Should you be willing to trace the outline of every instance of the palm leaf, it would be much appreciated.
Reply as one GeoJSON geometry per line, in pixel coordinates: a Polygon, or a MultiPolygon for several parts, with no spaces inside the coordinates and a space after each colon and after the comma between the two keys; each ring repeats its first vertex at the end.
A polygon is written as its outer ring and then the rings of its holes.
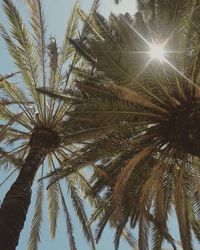
{"type": "Polygon", "coordinates": [[[31,16],[31,21],[32,19],[31,25],[33,29],[34,33],[34,37],[36,44],[35,48],[36,48],[37,55],[38,55],[42,72],[42,77],[43,85],[46,86],[46,74],[45,69],[46,51],[45,36],[46,32],[45,17],[43,12],[42,5],[40,0],[32,0],[34,1],[25,0],[25,2],[29,8],[31,16]]]}
{"type": "Polygon", "coordinates": [[[150,146],[143,149],[131,159],[122,171],[122,172],[119,177],[115,185],[114,190],[114,198],[113,198],[117,205],[119,206],[121,202],[123,192],[123,188],[126,183],[130,177],[131,174],[133,170],[141,159],[143,159],[149,155],[153,150],[152,146],[150,146]]]}
{"type": "Polygon", "coordinates": [[[74,52],[74,51],[73,47],[70,46],[68,38],[76,38],[78,34],[77,35],[78,19],[78,15],[77,11],[79,7],[78,1],[74,6],[67,24],[67,26],[64,37],[63,43],[61,49],[61,53],[59,58],[59,62],[58,62],[60,74],[61,74],[63,65],[64,65],[67,60],[71,57],[74,52]]]}
{"type": "Polygon", "coordinates": [[[29,81],[25,81],[31,88],[31,84],[37,85],[37,65],[33,55],[32,44],[27,30],[23,23],[22,19],[18,11],[13,3],[9,0],[4,0],[6,1],[3,1],[4,10],[8,18],[12,28],[11,29],[11,33],[13,38],[19,45],[20,46],[15,45],[12,41],[7,35],[4,28],[2,26],[2,31],[4,38],[8,37],[7,41],[9,41],[9,50],[15,61],[20,68],[21,73],[23,73],[27,77],[29,81]],[[23,60],[19,59],[23,57],[23,60]],[[24,72],[26,68],[27,72],[24,72]]]}
{"type": "Polygon", "coordinates": [[[67,229],[69,239],[70,247],[71,250],[75,250],[77,249],[76,247],[75,240],[73,234],[73,228],[69,212],[68,211],[68,210],[64,197],[63,193],[59,185],[60,196],[61,194],[61,200],[63,208],[64,213],[66,218],[65,217],[67,229]]]}
{"type": "Polygon", "coordinates": [[[87,215],[86,215],[83,202],[78,193],[78,191],[71,181],[69,180],[67,180],[68,186],[68,188],[70,192],[72,200],[73,205],[77,215],[81,223],[85,236],[87,239],[91,244],[92,249],[95,249],[95,244],[93,238],[92,232],[89,225],[87,224],[88,218],[87,220],[87,215]]]}
{"type": "Polygon", "coordinates": [[[1,82],[5,80],[14,76],[15,76],[21,72],[14,72],[16,73],[11,73],[0,77],[0,82],[1,82]]]}
{"type": "MultiPolygon", "coordinates": [[[[52,240],[55,237],[57,225],[58,212],[59,208],[59,187],[58,183],[54,183],[53,185],[49,186],[47,196],[49,210],[50,226],[50,233],[52,240]]],[[[51,178],[50,177],[49,182],[51,182],[51,178]]]]}
{"type": "Polygon", "coordinates": [[[42,219],[42,210],[43,192],[44,189],[43,182],[41,182],[38,184],[37,197],[35,207],[34,214],[31,225],[31,231],[29,239],[28,248],[28,250],[36,250],[38,249],[38,245],[41,239],[40,236],[40,231],[42,219]]]}
{"type": "Polygon", "coordinates": [[[179,224],[180,235],[184,250],[185,249],[192,249],[191,236],[190,227],[188,219],[186,213],[186,201],[184,187],[184,174],[183,170],[180,170],[179,173],[177,182],[176,193],[175,201],[177,216],[179,224]],[[183,204],[184,201],[184,206],[183,204]]]}
{"type": "Polygon", "coordinates": [[[0,159],[3,158],[1,159],[6,159],[6,162],[9,162],[15,166],[19,167],[19,169],[22,165],[22,159],[16,159],[16,157],[11,154],[8,152],[7,152],[1,148],[0,149],[0,157],[1,155],[0,159]]]}

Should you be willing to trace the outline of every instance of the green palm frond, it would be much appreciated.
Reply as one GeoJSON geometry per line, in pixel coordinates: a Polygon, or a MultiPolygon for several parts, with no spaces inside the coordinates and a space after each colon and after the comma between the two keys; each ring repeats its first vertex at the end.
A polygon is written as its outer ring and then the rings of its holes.
{"type": "Polygon", "coordinates": [[[16,102],[20,106],[24,113],[26,113],[29,118],[33,120],[33,118],[31,114],[27,108],[28,105],[33,102],[28,100],[23,91],[15,84],[10,83],[5,81],[4,80],[1,84],[1,87],[3,91],[8,95],[13,102],[14,103],[16,102]]]}
{"type": "Polygon", "coordinates": [[[32,22],[31,21],[32,28],[34,32],[35,48],[36,48],[37,56],[38,56],[42,72],[42,76],[43,85],[46,86],[46,74],[45,70],[46,50],[46,43],[45,39],[46,29],[44,12],[40,0],[28,1],[30,0],[25,0],[25,2],[29,8],[32,22]]]}
{"type": "Polygon", "coordinates": [[[60,100],[64,100],[62,101],[70,103],[71,100],[75,100],[70,96],[66,96],[66,94],[63,94],[55,90],[52,90],[52,88],[46,88],[48,87],[44,88],[45,87],[41,88],[43,87],[39,88],[36,88],[36,89],[39,93],[44,94],[52,98],[58,99],[60,100]]]}
{"type": "MultiPolygon", "coordinates": [[[[171,235],[168,226],[168,221],[172,208],[176,210],[183,249],[192,249],[192,232],[198,237],[197,231],[198,225],[199,211],[199,171],[200,133],[198,128],[200,107],[199,74],[199,44],[200,38],[198,30],[199,22],[199,1],[189,1],[184,0],[168,1],[140,0],[138,4],[138,11],[133,17],[128,14],[116,16],[111,14],[108,21],[95,11],[89,20],[83,11],[79,10],[79,14],[86,27],[84,39],[74,39],[70,40],[79,55],[83,57],[84,67],[75,67],[74,71],[76,75],[75,83],[67,94],[71,96],[71,108],[66,113],[66,124],[71,124],[70,128],[66,128],[66,137],[75,143],[79,143],[79,147],[68,163],[81,167],[86,165],[95,166],[90,181],[92,188],[90,195],[97,198],[101,197],[104,202],[99,202],[90,223],[98,219],[97,232],[98,241],[105,226],[115,218],[116,224],[115,247],[118,248],[123,229],[130,223],[130,228],[139,227],[138,240],[140,249],[148,249],[148,245],[154,249],[162,249],[163,241],[167,240],[176,250],[176,242],[171,235]],[[151,49],[153,44],[160,44],[165,50],[164,59],[156,59],[151,56],[151,49]]],[[[59,175],[63,179],[65,170],[61,169],[59,175]]]]}
{"type": "Polygon", "coordinates": [[[48,196],[47,196],[49,207],[49,214],[51,226],[50,224],[50,230],[51,238],[54,238],[56,234],[57,222],[59,207],[59,188],[58,183],[55,183],[49,187],[48,190],[48,196]]]}
{"type": "Polygon", "coordinates": [[[193,230],[196,238],[199,242],[200,240],[200,236],[199,234],[200,230],[199,232],[200,227],[200,223],[199,220],[194,220],[192,223],[193,230]]]}
{"type": "Polygon", "coordinates": [[[66,224],[69,240],[70,245],[70,249],[74,250],[78,249],[76,247],[76,245],[73,233],[73,228],[69,212],[68,211],[68,210],[64,197],[63,193],[61,189],[62,188],[59,188],[61,197],[61,200],[63,208],[64,213],[66,218],[65,217],[66,223],[66,224]]]}
{"type": "Polygon", "coordinates": [[[62,68],[67,60],[74,54],[74,50],[72,46],[70,46],[69,39],[69,38],[73,38],[74,39],[78,37],[78,33],[77,30],[79,22],[78,13],[79,6],[78,1],[74,6],[69,20],[68,21],[66,30],[64,36],[64,40],[61,49],[61,54],[59,58],[59,62],[58,63],[60,72],[62,72],[62,68]]]}
{"type": "Polygon", "coordinates": [[[88,219],[87,220],[87,215],[86,215],[83,202],[78,193],[78,191],[76,187],[74,185],[70,180],[67,180],[68,186],[69,191],[71,196],[72,202],[78,218],[79,218],[80,221],[86,238],[87,238],[88,242],[91,242],[91,249],[95,249],[95,244],[93,240],[93,237],[92,232],[90,228],[87,223],[88,219]]]}
{"type": "Polygon", "coordinates": [[[43,182],[40,182],[38,186],[36,203],[35,205],[35,209],[34,214],[31,225],[31,231],[29,239],[28,248],[28,250],[34,250],[38,249],[38,245],[41,240],[40,235],[40,231],[42,219],[42,213],[43,215],[42,206],[43,197],[44,187],[43,182]]]}
{"type": "Polygon", "coordinates": [[[33,45],[30,38],[29,33],[27,29],[23,23],[22,18],[19,13],[15,5],[10,1],[4,1],[3,6],[4,6],[4,10],[8,18],[11,25],[11,30],[12,38],[10,37],[3,26],[1,28],[2,35],[7,42],[9,51],[15,60],[15,62],[23,75],[25,81],[31,88],[30,84],[33,83],[36,87],[38,80],[37,82],[38,75],[37,68],[37,64],[36,60],[33,55],[33,45]]]}

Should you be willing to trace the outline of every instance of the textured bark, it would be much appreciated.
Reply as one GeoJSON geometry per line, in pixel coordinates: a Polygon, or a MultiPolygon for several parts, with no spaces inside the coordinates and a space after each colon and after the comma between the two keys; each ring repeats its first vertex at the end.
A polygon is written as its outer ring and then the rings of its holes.
{"type": "Polygon", "coordinates": [[[31,189],[34,178],[39,166],[43,162],[44,158],[44,154],[37,148],[32,147],[30,150],[28,155],[21,169],[18,177],[7,193],[1,205],[0,212],[0,249],[5,250],[15,250],[19,239],[20,233],[23,228],[26,217],[30,203],[31,199],[31,193],[32,193],[31,189]]]}

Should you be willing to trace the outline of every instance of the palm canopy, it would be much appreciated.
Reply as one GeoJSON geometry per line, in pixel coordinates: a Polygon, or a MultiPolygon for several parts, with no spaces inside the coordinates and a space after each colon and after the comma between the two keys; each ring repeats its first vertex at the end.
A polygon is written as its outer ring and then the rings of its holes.
{"type": "MultiPolygon", "coordinates": [[[[7,194],[0,209],[1,223],[4,223],[5,217],[5,225],[1,226],[0,239],[2,248],[5,241],[3,238],[8,232],[14,230],[8,228],[18,223],[12,211],[19,211],[24,216],[20,226],[19,233],[23,225],[28,207],[31,193],[30,189],[37,169],[42,163],[41,172],[41,181],[38,182],[38,189],[30,236],[29,240],[28,249],[38,249],[38,244],[40,240],[40,231],[42,219],[42,210],[44,197],[45,185],[48,184],[42,177],[50,171],[56,170],[58,166],[61,167],[61,162],[65,159],[63,166],[67,165],[66,159],[70,158],[73,147],[72,143],[67,140],[65,129],[63,125],[63,116],[66,111],[70,109],[70,104],[71,98],[66,98],[64,107],[63,101],[55,102],[55,99],[39,94],[36,90],[37,87],[46,87],[52,90],[66,90],[71,80],[71,66],[78,62],[79,56],[75,53],[74,48],[68,43],[68,37],[76,38],[78,35],[77,29],[78,25],[78,4],[75,5],[70,19],[67,26],[62,45],[58,53],[58,46],[54,37],[47,39],[47,30],[42,5],[40,0],[28,0],[24,1],[29,10],[31,27],[27,28],[17,8],[11,0],[3,0],[3,9],[9,22],[9,31],[1,23],[0,28],[0,32],[8,47],[8,50],[20,74],[16,79],[20,84],[13,81],[14,74],[5,76],[1,76],[0,84],[1,94],[3,98],[0,104],[1,108],[0,115],[2,123],[0,129],[0,138],[1,142],[0,155],[0,164],[7,169],[14,168],[20,171],[19,177],[7,194]],[[15,209],[23,207],[24,211],[15,209]],[[9,106],[4,104],[14,104],[9,106]],[[67,105],[66,100],[70,102],[67,105]],[[13,210],[12,203],[15,208],[13,210]],[[12,214],[8,214],[10,210],[12,214]]],[[[73,233],[73,227],[66,201],[65,193],[62,189],[59,181],[48,187],[47,194],[50,222],[50,234],[53,239],[56,233],[58,212],[61,205],[65,215],[66,224],[70,245],[70,249],[76,250],[76,245],[73,233]]],[[[86,238],[91,244],[91,249],[95,248],[91,231],[87,223],[87,217],[84,209],[84,205],[78,189],[90,188],[82,172],[77,172],[66,179],[67,185],[73,206],[78,218],[82,225],[84,234],[86,238]]],[[[14,246],[10,248],[6,245],[5,249],[15,249],[14,246]]],[[[14,234],[9,239],[8,241],[15,237],[14,234]]],[[[14,244],[18,242],[17,236],[14,244]]]]}
{"type": "MultiPolygon", "coordinates": [[[[148,249],[149,229],[151,230],[151,249],[160,250],[164,239],[170,242],[175,250],[175,243],[168,230],[168,218],[174,206],[176,212],[183,249],[192,249],[192,234],[199,242],[200,238],[200,188],[200,170],[199,166],[200,142],[200,132],[198,126],[200,119],[199,47],[200,37],[199,30],[200,2],[193,0],[156,1],[152,0],[144,1],[140,0],[138,4],[138,11],[133,18],[127,14],[117,16],[111,15],[108,22],[99,13],[94,13],[89,23],[85,14],[81,12],[81,17],[87,24],[87,29],[83,40],[70,40],[84,59],[85,69],[75,68],[76,76],[76,83],[69,92],[74,101],[73,105],[74,111],[66,111],[67,119],[67,124],[77,122],[73,132],[66,128],[69,142],[84,142],[81,149],[74,153],[73,161],[76,162],[76,170],[87,164],[93,166],[95,172],[91,180],[93,187],[93,197],[100,196],[98,206],[91,220],[99,219],[96,236],[98,241],[107,222],[117,227],[115,238],[115,246],[117,250],[123,230],[128,223],[133,229],[138,224],[138,240],[140,249],[148,249]],[[154,44],[164,50],[164,56],[155,58],[151,50],[154,44]]],[[[60,178],[69,174],[68,168],[61,170],[60,178]]]]}

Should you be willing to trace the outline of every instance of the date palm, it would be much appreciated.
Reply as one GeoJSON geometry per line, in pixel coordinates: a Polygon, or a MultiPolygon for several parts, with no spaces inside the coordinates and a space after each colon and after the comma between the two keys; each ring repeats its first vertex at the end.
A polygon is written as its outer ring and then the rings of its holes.
{"type": "MultiPolygon", "coordinates": [[[[87,164],[93,166],[94,174],[91,180],[93,187],[93,197],[99,197],[99,203],[90,222],[99,218],[96,237],[98,241],[107,222],[117,228],[114,247],[118,248],[120,238],[126,225],[132,228],[138,227],[138,233],[139,249],[148,249],[149,229],[151,230],[151,249],[160,250],[164,239],[171,243],[176,250],[175,242],[168,230],[168,220],[173,207],[176,212],[182,246],[184,250],[193,249],[192,242],[192,233],[200,242],[200,165],[199,161],[200,149],[200,131],[198,126],[200,119],[200,83],[199,66],[200,52],[199,48],[200,38],[199,28],[200,2],[193,0],[156,1],[152,0],[144,1],[138,0],[138,11],[134,17],[127,15],[111,16],[107,22],[100,14],[94,13],[89,23],[85,14],[81,12],[81,16],[88,26],[83,40],[72,39],[71,42],[84,59],[85,69],[76,68],[76,83],[69,92],[74,101],[72,111],[66,112],[68,123],[76,124],[71,131],[67,128],[68,140],[81,144],[78,151],[74,153],[73,159],[78,169],[87,164]]],[[[68,174],[68,169],[60,169],[60,178],[68,174]]],[[[62,99],[58,92],[55,96],[62,99]]]]}
{"type": "MultiPolygon", "coordinates": [[[[18,244],[19,236],[24,224],[31,199],[31,188],[37,172],[40,167],[41,179],[38,183],[38,188],[28,247],[27,249],[38,249],[38,244],[40,240],[40,231],[42,219],[42,202],[44,198],[44,188],[47,183],[42,177],[50,171],[55,170],[60,164],[63,159],[68,159],[73,151],[73,145],[66,139],[66,135],[63,123],[63,114],[70,109],[70,97],[64,101],[69,103],[64,106],[62,101],[57,102],[53,99],[40,94],[34,89],[37,87],[48,87],[52,90],[57,90],[62,88],[64,92],[71,80],[71,69],[68,65],[75,65],[78,61],[78,57],[71,46],[68,42],[68,37],[77,38],[77,32],[78,19],[77,15],[78,5],[75,6],[67,27],[63,43],[58,53],[58,50],[55,38],[51,36],[50,40],[45,39],[47,35],[43,9],[40,0],[28,0],[24,1],[30,12],[30,19],[31,27],[27,28],[17,8],[11,0],[3,0],[3,9],[7,17],[9,24],[8,31],[1,23],[0,32],[7,45],[10,54],[20,74],[15,78],[8,78],[15,75],[9,75],[0,78],[0,83],[1,95],[4,101],[0,103],[1,111],[0,110],[1,123],[0,138],[1,142],[0,155],[0,164],[6,168],[14,167],[19,173],[18,177],[7,193],[1,205],[0,212],[0,243],[1,249],[8,250],[14,250],[18,244]],[[14,104],[9,106],[4,105],[7,99],[8,104],[14,104]]],[[[61,205],[63,208],[69,241],[69,248],[75,250],[76,245],[73,233],[73,226],[65,198],[66,193],[62,189],[62,185],[58,182],[48,187],[47,194],[50,222],[50,234],[53,239],[56,233],[58,210],[61,205]]],[[[89,187],[82,173],[77,171],[77,174],[71,175],[66,181],[73,206],[78,218],[82,225],[85,237],[91,244],[92,249],[94,249],[94,244],[90,228],[86,223],[87,218],[78,188],[81,190],[89,187]]]]}

